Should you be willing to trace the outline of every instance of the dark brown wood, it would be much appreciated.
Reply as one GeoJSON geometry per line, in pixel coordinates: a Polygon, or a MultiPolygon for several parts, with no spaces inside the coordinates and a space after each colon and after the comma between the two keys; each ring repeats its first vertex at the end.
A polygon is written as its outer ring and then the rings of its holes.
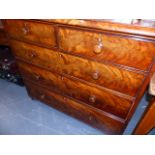
{"type": "Polygon", "coordinates": [[[9,44],[8,36],[7,35],[4,28],[3,24],[3,20],[0,19],[0,45],[3,45],[8,46],[9,44]]]}
{"type": "Polygon", "coordinates": [[[18,57],[21,58],[25,59],[26,61],[31,62],[36,65],[40,65],[45,68],[53,70],[59,73],[63,73],[72,76],[76,77],[83,80],[92,82],[92,83],[118,91],[128,95],[135,96],[136,93],[144,78],[144,75],[128,71],[121,69],[119,69],[113,66],[101,64],[96,62],[92,62],[81,58],[58,52],[57,51],[49,50],[32,45],[21,42],[15,41],[12,40],[11,42],[13,49],[14,54],[18,57]],[[98,77],[98,79],[94,79],[94,73],[95,75],[97,71],[98,77]]]}
{"type": "Polygon", "coordinates": [[[56,74],[31,65],[29,65],[25,63],[19,62],[19,66],[22,74],[26,78],[40,84],[41,85],[49,89],[69,96],[92,106],[120,117],[125,118],[131,106],[132,101],[125,99],[115,95],[109,93],[100,89],[94,88],[96,87],[91,87],[82,83],[79,81],[67,78],[67,77],[56,74]]]}
{"type": "Polygon", "coordinates": [[[141,135],[148,134],[155,126],[155,98],[153,98],[149,104],[149,105],[143,115],[135,129],[133,133],[133,134],[137,135],[141,135]]]}
{"type": "Polygon", "coordinates": [[[9,35],[12,48],[14,54],[18,60],[20,70],[23,75],[29,95],[33,98],[35,98],[47,103],[52,106],[70,114],[102,130],[115,134],[119,134],[123,132],[133,114],[149,83],[151,76],[155,70],[155,30],[152,25],[145,27],[134,21],[130,24],[125,24],[104,20],[74,20],[69,19],[65,20],[60,20],[56,19],[54,20],[6,20],[5,24],[5,28],[9,35]]]}
{"type": "Polygon", "coordinates": [[[109,117],[100,112],[95,110],[95,109],[90,107],[85,104],[80,104],[66,97],[56,93],[52,91],[48,91],[48,90],[34,84],[28,81],[25,81],[26,85],[30,95],[39,100],[42,101],[47,104],[64,112],[85,122],[95,127],[101,129],[99,130],[105,131],[110,134],[118,134],[122,132],[124,123],[122,122],[109,117]]]}
{"type": "Polygon", "coordinates": [[[5,23],[5,28],[8,33],[9,33],[10,37],[22,40],[24,39],[25,40],[42,44],[49,46],[56,46],[55,29],[53,26],[46,25],[41,23],[37,23],[24,20],[6,20],[5,23]]]}
{"type": "Polygon", "coordinates": [[[140,41],[127,38],[119,37],[110,35],[106,35],[101,33],[96,33],[84,31],[82,31],[74,29],[61,28],[59,29],[60,41],[60,48],[70,53],[70,52],[100,61],[109,61],[127,66],[134,67],[143,70],[147,70],[151,63],[152,63],[153,57],[155,54],[155,43],[149,43],[144,41],[140,41]]]}

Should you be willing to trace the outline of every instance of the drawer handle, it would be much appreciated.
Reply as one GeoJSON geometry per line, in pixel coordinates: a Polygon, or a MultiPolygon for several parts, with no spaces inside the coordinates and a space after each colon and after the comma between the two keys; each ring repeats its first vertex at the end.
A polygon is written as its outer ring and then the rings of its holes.
{"type": "Polygon", "coordinates": [[[97,54],[101,53],[102,51],[103,45],[101,37],[98,39],[98,43],[94,48],[94,53],[97,54]]]}
{"type": "Polygon", "coordinates": [[[24,27],[22,29],[24,35],[30,34],[28,33],[30,32],[29,28],[27,24],[24,24],[24,27]]]}
{"type": "Polygon", "coordinates": [[[92,74],[92,78],[95,80],[99,79],[99,77],[100,75],[98,71],[96,71],[92,74]]]}
{"type": "Polygon", "coordinates": [[[91,103],[95,103],[96,101],[96,96],[95,95],[91,95],[89,98],[89,100],[91,103]]]}
{"type": "Polygon", "coordinates": [[[37,57],[37,54],[35,53],[30,53],[30,57],[33,58],[37,57]]]}
{"type": "Polygon", "coordinates": [[[40,80],[40,75],[35,75],[35,79],[38,80],[40,80]]]}
{"type": "Polygon", "coordinates": [[[43,94],[39,97],[42,99],[45,99],[45,94],[43,94]]]}
{"type": "Polygon", "coordinates": [[[89,116],[89,120],[92,121],[92,116],[89,116]]]}

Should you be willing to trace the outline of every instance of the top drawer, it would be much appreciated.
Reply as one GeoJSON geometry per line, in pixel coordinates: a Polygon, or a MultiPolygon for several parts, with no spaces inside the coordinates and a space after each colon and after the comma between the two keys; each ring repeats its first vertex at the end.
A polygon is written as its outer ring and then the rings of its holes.
{"type": "Polygon", "coordinates": [[[23,40],[32,42],[49,46],[56,46],[55,31],[54,26],[50,25],[48,25],[40,23],[28,21],[22,20],[6,20],[6,27],[9,34],[12,38],[20,39],[23,40]]]}
{"type": "Polygon", "coordinates": [[[60,48],[65,51],[71,53],[79,55],[99,61],[109,61],[127,66],[133,67],[136,68],[143,70],[147,70],[152,61],[154,56],[155,56],[155,43],[148,42],[136,40],[128,38],[111,35],[100,33],[93,32],[74,29],[61,27],[60,29],[59,27],[60,48]]]}

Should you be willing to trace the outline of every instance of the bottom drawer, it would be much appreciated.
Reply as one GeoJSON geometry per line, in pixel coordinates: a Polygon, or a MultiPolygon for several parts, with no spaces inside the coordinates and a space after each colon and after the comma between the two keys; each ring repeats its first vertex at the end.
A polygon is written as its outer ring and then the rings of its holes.
{"type": "Polygon", "coordinates": [[[48,90],[37,85],[29,81],[25,81],[26,86],[29,94],[32,98],[37,99],[44,102],[49,105],[72,116],[77,118],[87,123],[92,126],[97,128],[109,134],[121,134],[123,131],[125,127],[125,123],[120,120],[116,120],[112,118],[105,115],[101,112],[84,104],[79,103],[72,100],[66,97],[56,93],[48,90]]]}

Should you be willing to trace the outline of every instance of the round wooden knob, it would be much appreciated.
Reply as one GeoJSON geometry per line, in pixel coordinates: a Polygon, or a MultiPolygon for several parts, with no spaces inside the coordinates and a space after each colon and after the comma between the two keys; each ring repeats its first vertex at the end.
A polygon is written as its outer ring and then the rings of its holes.
{"type": "Polygon", "coordinates": [[[40,79],[40,76],[39,75],[35,75],[35,79],[38,80],[40,79]]]}
{"type": "Polygon", "coordinates": [[[34,58],[38,55],[35,53],[31,53],[30,56],[32,58],[34,58]]]}
{"type": "Polygon", "coordinates": [[[101,53],[102,51],[102,46],[96,45],[94,48],[94,53],[97,54],[101,53]]]}
{"type": "Polygon", "coordinates": [[[91,103],[95,103],[96,99],[96,96],[95,95],[91,95],[89,98],[89,100],[91,103]]]}
{"type": "Polygon", "coordinates": [[[43,93],[40,97],[41,99],[45,99],[45,95],[43,93]]]}
{"type": "Polygon", "coordinates": [[[27,35],[29,33],[29,29],[27,27],[23,27],[22,30],[24,35],[27,35]]]}
{"type": "Polygon", "coordinates": [[[96,71],[92,74],[92,78],[95,80],[97,80],[99,77],[99,73],[100,72],[96,71]]]}
{"type": "Polygon", "coordinates": [[[98,54],[102,52],[103,45],[102,40],[102,38],[100,36],[98,39],[98,43],[95,47],[94,45],[94,53],[98,54]]]}
{"type": "Polygon", "coordinates": [[[66,103],[67,99],[66,96],[65,98],[64,96],[63,99],[66,103]]]}
{"type": "Polygon", "coordinates": [[[61,76],[61,80],[64,80],[64,78],[65,77],[61,76]]]}
{"type": "Polygon", "coordinates": [[[91,121],[92,120],[92,116],[89,116],[89,120],[91,121]]]}
{"type": "Polygon", "coordinates": [[[24,35],[27,35],[29,32],[30,31],[28,25],[26,24],[25,23],[22,29],[24,35]]]}

